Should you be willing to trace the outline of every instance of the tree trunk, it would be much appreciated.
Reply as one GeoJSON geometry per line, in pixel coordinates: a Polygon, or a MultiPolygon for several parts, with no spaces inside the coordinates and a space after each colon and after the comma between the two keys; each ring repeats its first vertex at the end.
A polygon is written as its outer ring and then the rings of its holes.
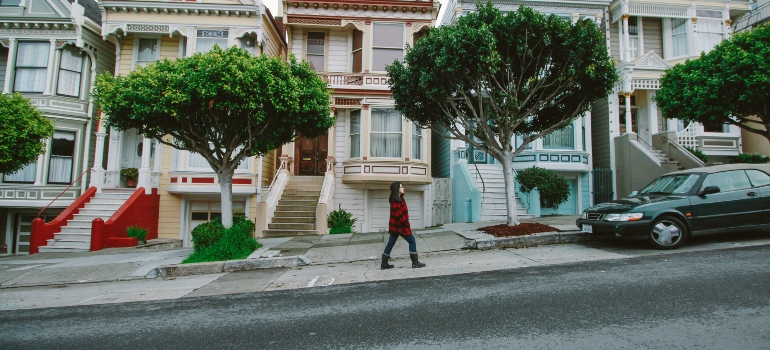
{"type": "Polygon", "coordinates": [[[502,166],[505,184],[507,219],[507,225],[511,226],[519,224],[518,219],[516,206],[515,187],[513,168],[513,153],[509,151],[503,151],[503,155],[502,166]]]}
{"type": "Polygon", "coordinates": [[[218,174],[220,184],[221,200],[221,221],[223,226],[227,228],[233,226],[232,194],[232,185],[233,171],[220,171],[218,174]]]}

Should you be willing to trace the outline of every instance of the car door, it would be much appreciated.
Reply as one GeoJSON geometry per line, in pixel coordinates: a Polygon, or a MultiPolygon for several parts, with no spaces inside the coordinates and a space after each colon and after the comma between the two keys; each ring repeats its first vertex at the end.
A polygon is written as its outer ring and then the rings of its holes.
{"type": "Polygon", "coordinates": [[[692,216],[691,224],[694,231],[725,231],[757,224],[759,221],[756,208],[762,208],[762,198],[756,189],[752,187],[745,170],[732,170],[717,173],[707,174],[698,191],[710,186],[718,186],[721,192],[700,196],[696,194],[690,197],[692,216]]]}
{"type": "Polygon", "coordinates": [[[753,186],[761,197],[760,207],[761,213],[758,217],[757,225],[770,225],[770,175],[760,170],[748,169],[746,172],[753,186]]]}

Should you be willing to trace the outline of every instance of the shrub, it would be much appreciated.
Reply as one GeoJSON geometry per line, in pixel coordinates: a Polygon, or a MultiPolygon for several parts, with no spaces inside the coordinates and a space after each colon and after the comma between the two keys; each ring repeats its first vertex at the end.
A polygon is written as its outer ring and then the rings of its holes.
{"type": "Polygon", "coordinates": [[[536,188],[540,193],[540,204],[544,207],[556,209],[567,200],[570,193],[569,184],[565,179],[554,172],[554,171],[534,166],[532,168],[528,168],[518,172],[516,179],[520,186],[521,191],[527,193],[536,188]]]}
{"type": "Polygon", "coordinates": [[[125,168],[120,170],[120,175],[122,178],[129,179],[137,179],[138,177],[138,169],[136,168],[125,168]]]}
{"type": "Polygon", "coordinates": [[[686,149],[691,153],[698,158],[704,163],[708,163],[709,157],[700,150],[685,146],[686,149]]]}
{"type": "Polygon", "coordinates": [[[193,231],[194,253],[187,257],[182,263],[192,263],[244,259],[261,246],[254,237],[255,226],[253,222],[244,217],[239,217],[230,228],[224,228],[219,219],[197,226],[193,231]]]}
{"type": "Polygon", "coordinates": [[[352,214],[341,208],[341,205],[339,205],[338,209],[333,211],[329,213],[327,217],[330,230],[330,234],[352,233],[353,232],[352,228],[358,218],[353,218],[352,214]]]}
{"type": "Polygon", "coordinates": [[[767,163],[770,161],[770,157],[767,157],[757,153],[751,154],[741,153],[735,158],[734,162],[737,163],[761,164],[767,163]]]}
{"type": "Polygon", "coordinates": [[[147,229],[137,226],[129,226],[126,230],[128,238],[129,237],[135,237],[140,242],[146,243],[146,238],[148,231],[147,229]]]}

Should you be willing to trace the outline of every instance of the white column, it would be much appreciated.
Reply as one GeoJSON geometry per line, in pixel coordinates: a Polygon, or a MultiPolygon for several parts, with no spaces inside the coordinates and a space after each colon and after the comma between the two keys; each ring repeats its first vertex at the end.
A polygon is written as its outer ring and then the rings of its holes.
{"type": "Polygon", "coordinates": [[[15,38],[9,38],[9,51],[6,70],[4,86],[3,87],[3,93],[8,94],[12,92],[13,90],[14,74],[13,76],[15,66],[17,47],[17,42],[15,38]]]}
{"type": "Polygon", "coordinates": [[[628,20],[631,15],[625,14],[622,15],[623,29],[623,47],[622,58],[623,62],[627,62],[631,60],[630,57],[630,44],[629,29],[628,20]]]}
{"type": "MultiPolygon", "coordinates": [[[[42,153],[38,158],[36,162],[36,174],[34,186],[42,186],[44,181],[43,180],[45,172],[45,163],[46,155],[42,153]]],[[[45,142],[45,149],[48,149],[50,142],[48,138],[45,142]]]]}
{"type": "Polygon", "coordinates": [[[626,133],[628,134],[633,133],[631,102],[631,93],[629,92],[624,92],[623,94],[625,97],[625,117],[626,133]]]}
{"type": "Polygon", "coordinates": [[[96,139],[94,158],[94,164],[89,185],[97,188],[97,192],[100,192],[104,186],[104,170],[102,166],[103,161],[104,145],[106,134],[104,131],[104,120],[101,118],[97,126],[96,139]]]}
{"type": "Polygon", "coordinates": [[[107,170],[106,187],[118,187],[120,182],[119,172],[120,168],[122,148],[121,141],[123,132],[111,127],[110,132],[107,165],[107,170]]]}
{"type": "Polygon", "coordinates": [[[138,186],[144,187],[146,194],[152,194],[151,181],[150,159],[151,143],[151,139],[145,137],[143,140],[141,166],[138,172],[138,186]]]}
{"type": "Polygon", "coordinates": [[[46,84],[45,89],[43,93],[45,95],[51,95],[51,89],[55,72],[56,71],[54,65],[55,61],[56,45],[56,39],[50,39],[50,44],[48,64],[48,68],[46,80],[46,84]]]}
{"type": "Polygon", "coordinates": [[[654,90],[648,90],[648,104],[649,108],[650,128],[650,134],[653,135],[659,132],[658,118],[658,110],[656,102],[654,100],[654,96],[656,95],[654,90]]]}
{"type": "MultiPolygon", "coordinates": [[[[583,127],[584,117],[582,116],[578,118],[573,122],[573,131],[575,143],[575,150],[580,151],[584,151],[583,146],[583,132],[582,134],[583,127]]],[[[586,112],[589,113],[591,112],[586,112]]]]}

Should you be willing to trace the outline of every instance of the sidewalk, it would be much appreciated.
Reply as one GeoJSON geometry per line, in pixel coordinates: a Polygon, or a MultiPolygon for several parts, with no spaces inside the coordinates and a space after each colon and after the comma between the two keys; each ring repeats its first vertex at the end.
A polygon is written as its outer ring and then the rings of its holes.
{"type": "MultiPolygon", "coordinates": [[[[0,256],[0,289],[30,286],[59,285],[143,279],[156,277],[156,268],[163,266],[178,264],[192,252],[191,248],[181,248],[162,250],[145,250],[129,248],[113,248],[95,252],[71,253],[42,253],[26,256],[0,256]]],[[[289,258],[301,256],[309,260],[311,265],[379,260],[389,235],[383,232],[306,236],[279,238],[263,238],[259,240],[263,246],[252,254],[247,260],[256,261],[282,257],[289,258]]],[[[470,241],[494,238],[475,230],[480,227],[503,223],[499,222],[479,222],[449,224],[439,227],[414,230],[418,251],[422,255],[468,249],[470,241]]],[[[521,222],[537,222],[550,225],[560,230],[577,230],[574,224],[575,216],[556,216],[525,220],[521,222]]],[[[391,254],[394,259],[406,258],[408,254],[407,242],[399,238],[391,254]]]]}

